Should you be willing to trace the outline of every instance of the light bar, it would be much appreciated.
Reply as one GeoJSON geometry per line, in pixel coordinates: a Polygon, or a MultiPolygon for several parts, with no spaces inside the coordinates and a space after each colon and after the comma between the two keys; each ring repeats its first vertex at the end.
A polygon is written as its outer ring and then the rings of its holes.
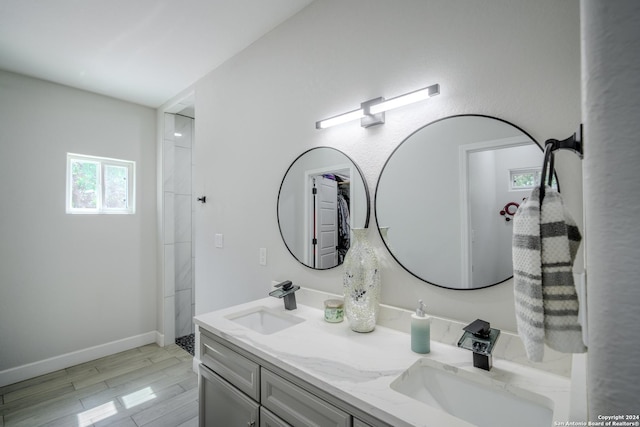
{"type": "Polygon", "coordinates": [[[337,125],[354,120],[360,119],[364,117],[364,113],[363,108],[356,110],[326,119],[316,122],[316,129],[322,129],[330,127],[337,125]]]}
{"type": "Polygon", "coordinates": [[[316,122],[316,129],[322,129],[360,119],[362,127],[368,127],[385,123],[384,111],[386,111],[404,106],[427,99],[440,93],[439,83],[387,100],[381,97],[369,100],[362,103],[360,109],[352,111],[322,120],[316,122]]]}
{"type": "Polygon", "coordinates": [[[382,102],[376,105],[371,105],[370,110],[370,114],[376,114],[393,109],[407,105],[424,100],[439,94],[439,83],[431,86],[408,93],[382,102]]]}

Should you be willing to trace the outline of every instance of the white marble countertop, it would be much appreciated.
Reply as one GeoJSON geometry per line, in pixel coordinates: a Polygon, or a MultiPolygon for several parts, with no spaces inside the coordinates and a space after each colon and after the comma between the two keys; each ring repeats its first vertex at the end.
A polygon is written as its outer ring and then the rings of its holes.
{"type": "Polygon", "coordinates": [[[430,353],[425,355],[414,354],[410,348],[410,334],[378,325],[373,332],[363,334],[351,331],[346,320],[340,323],[329,323],[323,320],[324,311],[298,303],[298,309],[286,313],[305,319],[305,321],[273,334],[265,335],[239,325],[225,316],[261,306],[285,312],[282,300],[269,297],[197,316],[193,319],[198,326],[267,361],[276,365],[307,382],[393,426],[432,426],[467,427],[472,425],[441,410],[410,398],[390,388],[390,384],[417,361],[423,358],[455,367],[454,371],[472,375],[485,382],[495,380],[504,383],[507,390],[523,389],[538,394],[553,407],[555,422],[568,420],[570,383],[568,378],[511,362],[494,358],[492,371],[485,371],[472,366],[472,352],[432,340],[430,353]]]}

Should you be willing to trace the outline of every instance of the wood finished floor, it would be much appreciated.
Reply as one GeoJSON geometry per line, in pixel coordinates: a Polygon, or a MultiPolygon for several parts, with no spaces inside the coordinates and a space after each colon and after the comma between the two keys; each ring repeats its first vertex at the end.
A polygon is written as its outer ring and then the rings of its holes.
{"type": "Polygon", "coordinates": [[[189,427],[198,425],[198,399],[197,376],[192,369],[192,356],[175,344],[163,348],[151,344],[0,388],[0,427],[34,427],[38,426],[59,427],[139,427],[144,426],[189,427]]]}

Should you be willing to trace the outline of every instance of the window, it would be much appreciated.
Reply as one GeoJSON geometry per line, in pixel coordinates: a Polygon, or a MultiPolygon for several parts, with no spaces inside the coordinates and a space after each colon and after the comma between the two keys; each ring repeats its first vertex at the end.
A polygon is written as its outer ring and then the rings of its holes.
{"type": "Polygon", "coordinates": [[[67,191],[66,212],[74,214],[133,214],[135,210],[135,162],[115,159],[67,153],[67,191]]]}
{"type": "MultiPolygon", "coordinates": [[[[510,170],[510,190],[523,190],[532,189],[539,185],[542,172],[541,168],[531,168],[529,169],[516,169],[510,170]]],[[[555,175],[552,181],[552,187],[557,189],[557,185],[555,175]]]]}

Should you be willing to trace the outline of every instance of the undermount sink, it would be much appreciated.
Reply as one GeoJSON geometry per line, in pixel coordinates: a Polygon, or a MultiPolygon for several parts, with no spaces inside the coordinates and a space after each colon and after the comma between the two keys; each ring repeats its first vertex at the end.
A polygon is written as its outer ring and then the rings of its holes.
{"type": "Polygon", "coordinates": [[[550,399],[535,393],[509,385],[489,377],[483,373],[477,374],[424,358],[418,361],[391,383],[390,387],[394,390],[414,399],[439,409],[479,427],[511,427],[515,425],[528,427],[549,426],[553,424],[553,403],[550,399]]]}
{"type": "Polygon", "coordinates": [[[271,308],[261,306],[253,308],[240,312],[227,315],[226,318],[252,330],[265,335],[272,334],[300,323],[306,320],[271,308]]]}

